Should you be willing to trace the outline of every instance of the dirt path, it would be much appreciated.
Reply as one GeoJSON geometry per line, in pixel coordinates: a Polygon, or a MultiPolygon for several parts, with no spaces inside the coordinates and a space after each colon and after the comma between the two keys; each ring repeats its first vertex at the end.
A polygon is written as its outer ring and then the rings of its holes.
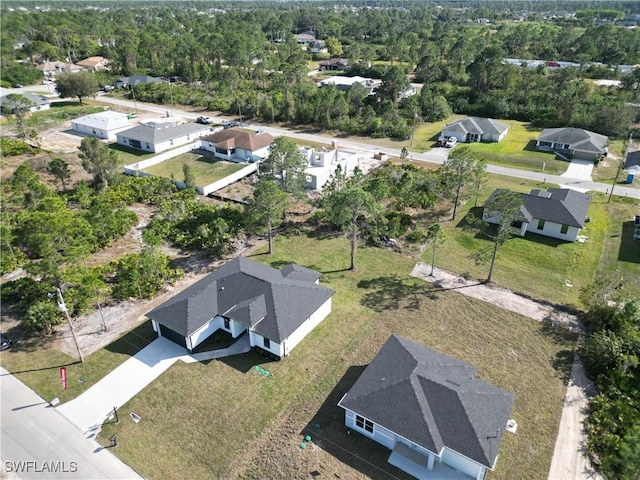
{"type": "MultiPolygon", "coordinates": [[[[567,391],[548,478],[550,480],[579,480],[594,479],[598,480],[603,479],[592,467],[585,451],[586,434],[584,424],[589,399],[593,394],[594,386],[587,378],[579,357],[575,356],[567,391]]],[[[435,267],[430,277],[431,266],[423,263],[418,263],[410,275],[439,285],[444,289],[452,289],[458,292],[520,314],[538,321],[549,320],[555,324],[562,324],[575,331],[582,333],[582,327],[579,321],[574,315],[558,311],[549,305],[528,299],[506,289],[463,278],[435,267]]]]}

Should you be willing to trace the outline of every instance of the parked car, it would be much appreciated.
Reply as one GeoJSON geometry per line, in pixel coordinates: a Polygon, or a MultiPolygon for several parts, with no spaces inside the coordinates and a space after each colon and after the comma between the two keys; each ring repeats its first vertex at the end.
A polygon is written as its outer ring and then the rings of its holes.
{"type": "Polygon", "coordinates": [[[450,148],[454,147],[457,143],[457,138],[455,137],[449,137],[446,142],[444,146],[448,148],[450,148]]]}
{"type": "Polygon", "coordinates": [[[437,139],[436,144],[437,147],[443,147],[447,141],[447,137],[442,136],[437,139]]]}
{"type": "Polygon", "coordinates": [[[640,240],[640,228],[635,228],[633,236],[634,240],[640,240]]]}
{"type": "Polygon", "coordinates": [[[14,88],[23,88],[23,85],[18,83],[13,83],[12,86],[14,88]]]}
{"type": "Polygon", "coordinates": [[[211,124],[213,120],[212,119],[211,117],[207,116],[200,116],[196,118],[196,123],[203,124],[211,124]]]}
{"type": "Polygon", "coordinates": [[[226,129],[234,127],[241,126],[240,122],[234,121],[228,121],[223,124],[223,128],[226,129]]]}
{"type": "Polygon", "coordinates": [[[640,228],[640,215],[636,215],[634,221],[634,225],[636,228],[640,228]]]}
{"type": "Polygon", "coordinates": [[[102,91],[104,92],[108,92],[115,89],[116,88],[112,85],[106,85],[102,87],[102,91]]]}
{"type": "Polygon", "coordinates": [[[4,333],[0,333],[0,351],[8,349],[12,344],[12,340],[7,337],[4,333]]]}

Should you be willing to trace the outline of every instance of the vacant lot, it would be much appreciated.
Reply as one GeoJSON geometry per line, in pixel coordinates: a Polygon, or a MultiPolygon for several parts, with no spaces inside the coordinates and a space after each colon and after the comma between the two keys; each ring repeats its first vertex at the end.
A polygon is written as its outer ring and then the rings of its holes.
{"type": "Polygon", "coordinates": [[[538,323],[452,292],[436,292],[428,283],[408,277],[416,260],[381,249],[365,249],[358,251],[358,272],[347,271],[349,246],[347,239],[303,234],[278,238],[275,256],[258,255],[252,258],[279,267],[291,261],[325,272],[322,282],[336,289],[333,313],[282,362],[269,362],[254,353],[219,361],[186,365],[179,362],[121,409],[123,413],[134,412],[143,418],[137,425],[127,418],[118,425],[105,425],[102,436],[105,442],[114,433],[119,436],[118,455],[147,478],[229,478],[276,479],[301,478],[314,471],[339,474],[342,479],[363,478],[363,473],[374,478],[409,478],[386,463],[387,452],[366,439],[346,432],[342,424],[342,412],[335,404],[391,333],[398,333],[478,366],[478,377],[517,394],[513,415],[520,425],[517,435],[505,436],[495,478],[546,478],[557,430],[566,380],[573,354],[573,339],[551,334],[538,323]],[[302,453],[299,444],[309,425],[316,442],[302,453]],[[251,368],[259,363],[272,373],[266,378],[251,368]],[[367,462],[362,462],[348,452],[354,452],[367,462]]]}
{"type": "Polygon", "coordinates": [[[184,180],[184,165],[189,165],[194,176],[196,185],[201,186],[207,185],[223,178],[247,166],[246,165],[237,163],[218,160],[209,154],[190,152],[175,157],[145,169],[144,172],[157,176],[179,180],[184,180]]]}

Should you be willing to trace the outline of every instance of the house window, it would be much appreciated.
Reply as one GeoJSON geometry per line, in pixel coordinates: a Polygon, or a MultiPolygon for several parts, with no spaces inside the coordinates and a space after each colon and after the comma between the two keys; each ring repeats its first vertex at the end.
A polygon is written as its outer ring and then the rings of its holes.
{"type": "Polygon", "coordinates": [[[146,145],[146,149],[150,149],[150,145],[148,143],[144,144],[146,145]]]}
{"type": "Polygon", "coordinates": [[[270,339],[269,339],[265,337],[263,339],[263,344],[266,349],[269,349],[270,347],[270,339]]]}
{"type": "Polygon", "coordinates": [[[369,420],[365,419],[365,418],[358,415],[356,415],[356,426],[371,433],[373,433],[374,429],[374,423],[369,420]]]}
{"type": "Polygon", "coordinates": [[[228,330],[230,330],[230,320],[228,318],[224,318],[224,328],[228,330]]]}
{"type": "Polygon", "coordinates": [[[131,139],[130,138],[130,143],[132,147],[140,149],[141,147],[141,142],[137,140],[131,139]]]}
{"type": "Polygon", "coordinates": [[[512,227],[517,229],[521,229],[522,225],[522,221],[518,220],[514,221],[511,224],[512,227]]]}
{"type": "Polygon", "coordinates": [[[540,219],[538,222],[537,229],[540,230],[544,230],[545,222],[545,220],[540,219]]]}
{"type": "Polygon", "coordinates": [[[563,224],[560,231],[561,234],[567,234],[568,230],[568,225],[563,224]]]}

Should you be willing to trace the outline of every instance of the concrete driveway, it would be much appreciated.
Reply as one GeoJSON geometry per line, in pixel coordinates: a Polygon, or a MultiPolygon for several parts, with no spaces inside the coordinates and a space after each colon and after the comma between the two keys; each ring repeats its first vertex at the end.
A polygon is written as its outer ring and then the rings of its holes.
{"type": "Polygon", "coordinates": [[[570,178],[585,181],[592,181],[592,171],[594,167],[594,162],[586,160],[579,160],[575,159],[570,162],[569,167],[565,173],[561,175],[561,177],[570,178]]]}
{"type": "MultiPolygon", "coordinates": [[[[87,438],[93,438],[98,432],[106,418],[110,415],[114,408],[119,408],[127,402],[154,380],[179,360],[189,363],[219,358],[248,352],[250,348],[248,335],[242,335],[231,347],[191,355],[181,346],[163,337],[159,337],[131,358],[126,361],[78,397],[56,408],[62,414],[82,431],[87,438]]],[[[120,412],[120,418],[127,415],[131,412],[120,412]]]]}

